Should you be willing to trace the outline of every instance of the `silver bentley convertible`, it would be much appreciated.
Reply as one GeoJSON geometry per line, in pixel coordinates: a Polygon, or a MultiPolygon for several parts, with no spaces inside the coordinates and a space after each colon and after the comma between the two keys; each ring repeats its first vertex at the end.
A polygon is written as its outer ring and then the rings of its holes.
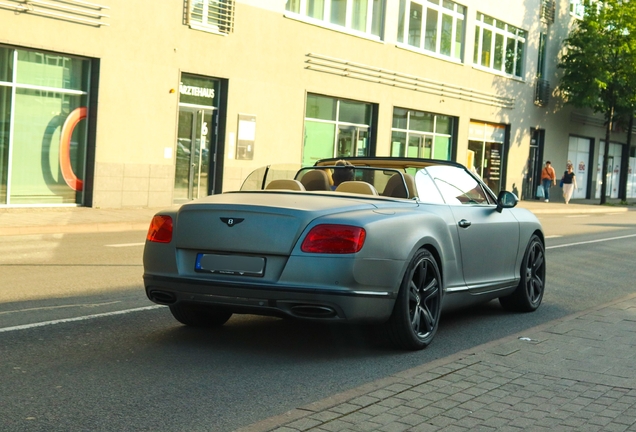
{"type": "Polygon", "coordinates": [[[546,270],[544,240],[541,224],[530,211],[515,208],[518,198],[505,190],[496,195],[473,173],[455,162],[406,158],[346,158],[321,160],[311,167],[269,166],[251,173],[239,191],[213,195],[155,215],[150,224],[143,256],[145,290],[150,301],[168,306],[174,318],[185,325],[201,327],[221,326],[235,313],[282,316],[317,321],[380,324],[396,347],[413,350],[425,348],[435,336],[442,311],[497,299],[505,310],[524,312],[536,311],[543,298],[546,270]]]}

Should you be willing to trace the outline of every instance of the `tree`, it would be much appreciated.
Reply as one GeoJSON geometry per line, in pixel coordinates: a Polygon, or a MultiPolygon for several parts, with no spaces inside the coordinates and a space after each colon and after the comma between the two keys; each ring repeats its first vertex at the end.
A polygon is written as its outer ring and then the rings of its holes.
{"type": "Polygon", "coordinates": [[[564,70],[559,86],[567,103],[582,108],[590,108],[596,113],[603,113],[605,121],[605,143],[602,173],[601,200],[600,204],[605,204],[607,189],[607,160],[611,134],[616,120],[633,117],[636,104],[636,29],[636,0],[604,0],[606,1],[587,2],[583,19],[577,22],[564,42],[565,52],[558,67],[564,70]]]}

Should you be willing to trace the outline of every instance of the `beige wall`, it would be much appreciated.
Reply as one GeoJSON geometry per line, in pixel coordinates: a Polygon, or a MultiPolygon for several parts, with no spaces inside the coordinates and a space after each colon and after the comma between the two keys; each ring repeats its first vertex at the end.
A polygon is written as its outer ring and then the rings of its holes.
{"type": "Polygon", "coordinates": [[[100,70],[94,191],[94,207],[163,206],[171,204],[175,160],[165,157],[165,148],[175,148],[180,76],[182,72],[226,79],[229,83],[225,145],[224,164],[224,190],[237,189],[244,177],[255,168],[271,163],[301,162],[302,153],[305,93],[316,93],[379,104],[377,151],[380,156],[389,154],[393,106],[397,106],[459,117],[458,161],[465,162],[470,119],[511,125],[511,137],[507,170],[507,186],[521,185],[529,149],[531,127],[546,128],[546,156],[559,163],[567,157],[567,137],[572,133],[601,137],[602,131],[570,122],[570,108],[563,108],[556,94],[548,107],[535,107],[533,100],[539,31],[548,31],[549,78],[553,87],[558,83],[557,61],[560,43],[571,23],[566,1],[561,3],[556,22],[548,27],[538,19],[540,0],[505,2],[494,0],[470,0],[461,3],[468,7],[464,63],[459,64],[396,47],[398,1],[388,1],[385,41],[380,42],[310,24],[285,16],[283,0],[241,0],[237,2],[234,33],[224,36],[191,29],[183,23],[183,3],[179,1],[158,3],[150,0],[102,0],[109,7],[106,27],[94,27],[0,10],[0,43],[96,58],[100,59],[100,70]],[[503,20],[528,31],[524,80],[516,80],[482,71],[472,66],[475,10],[503,20]],[[466,92],[482,92],[497,97],[514,98],[513,109],[458,98],[437,92],[427,93],[307,69],[307,56],[311,53],[461,87],[466,92]],[[229,153],[240,113],[255,115],[257,120],[254,160],[236,160],[229,153]]]}

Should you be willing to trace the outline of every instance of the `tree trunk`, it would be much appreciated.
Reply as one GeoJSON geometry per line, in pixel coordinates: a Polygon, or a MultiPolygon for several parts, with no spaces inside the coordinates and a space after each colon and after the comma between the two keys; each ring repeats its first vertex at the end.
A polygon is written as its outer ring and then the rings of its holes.
{"type": "Polygon", "coordinates": [[[627,202],[627,188],[629,165],[629,156],[631,144],[633,123],[634,123],[634,111],[630,115],[629,123],[627,131],[627,135],[626,144],[623,148],[621,160],[620,176],[619,187],[619,196],[622,202],[627,202]]]}
{"type": "Polygon", "coordinates": [[[604,205],[606,202],[607,182],[607,178],[608,168],[607,164],[612,125],[613,125],[614,107],[612,106],[609,111],[608,118],[606,124],[606,130],[604,148],[604,152],[602,164],[600,203],[600,205],[604,205]]]}

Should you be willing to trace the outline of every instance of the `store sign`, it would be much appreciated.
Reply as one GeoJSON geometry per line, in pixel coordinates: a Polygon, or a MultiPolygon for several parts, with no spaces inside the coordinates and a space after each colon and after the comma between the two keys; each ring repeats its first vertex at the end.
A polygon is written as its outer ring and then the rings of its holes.
{"type": "Polygon", "coordinates": [[[215,89],[194,86],[184,85],[182,81],[180,84],[180,94],[183,95],[208,98],[213,99],[215,95],[215,89]]]}

